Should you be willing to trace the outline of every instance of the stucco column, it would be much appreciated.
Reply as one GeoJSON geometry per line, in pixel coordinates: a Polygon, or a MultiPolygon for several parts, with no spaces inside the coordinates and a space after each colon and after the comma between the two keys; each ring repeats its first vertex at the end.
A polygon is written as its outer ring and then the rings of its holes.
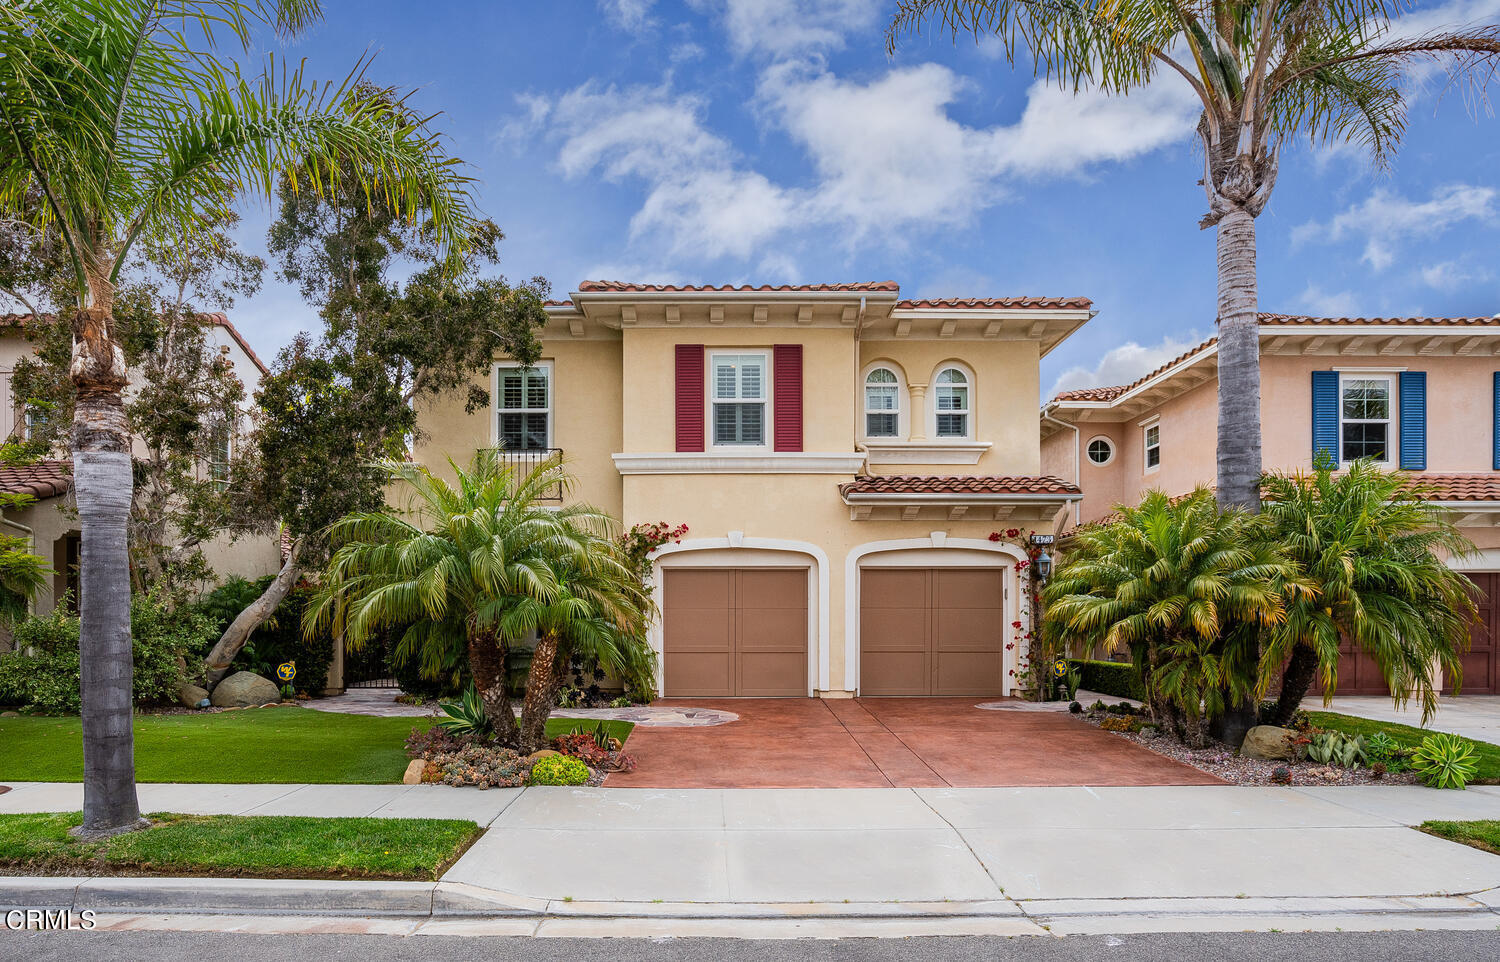
{"type": "Polygon", "coordinates": [[[909,426],[909,439],[915,441],[926,439],[926,419],[925,396],[927,388],[927,384],[910,383],[909,388],[910,399],[909,426]]]}

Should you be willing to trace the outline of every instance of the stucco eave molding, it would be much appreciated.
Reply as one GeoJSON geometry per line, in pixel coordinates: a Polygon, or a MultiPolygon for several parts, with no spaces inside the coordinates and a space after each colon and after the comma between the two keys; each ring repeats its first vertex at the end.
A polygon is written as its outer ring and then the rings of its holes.
{"type": "Polygon", "coordinates": [[[977,464],[985,452],[992,448],[992,442],[977,442],[965,441],[951,442],[896,440],[865,440],[861,445],[867,450],[870,464],[977,464]]]}
{"type": "Polygon", "coordinates": [[[851,476],[859,474],[865,462],[864,454],[832,452],[786,452],[745,455],[687,452],[655,452],[651,453],[616,453],[611,456],[620,475],[757,474],[834,475],[851,476]]]}

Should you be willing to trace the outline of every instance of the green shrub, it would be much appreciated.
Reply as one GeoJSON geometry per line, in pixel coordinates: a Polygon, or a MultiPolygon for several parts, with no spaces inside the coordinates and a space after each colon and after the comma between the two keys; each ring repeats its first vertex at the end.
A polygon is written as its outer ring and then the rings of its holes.
{"type": "Polygon", "coordinates": [[[439,707],[446,717],[439,720],[436,724],[451,735],[461,738],[466,737],[488,738],[492,733],[493,729],[480,696],[476,688],[471,685],[459,700],[454,702],[440,702],[439,707]]]}
{"type": "Polygon", "coordinates": [[[1355,769],[1369,760],[1367,743],[1363,735],[1350,735],[1334,732],[1321,732],[1313,735],[1306,749],[1307,758],[1315,763],[1355,769]]]}
{"type": "Polygon", "coordinates": [[[567,756],[557,755],[543,757],[536,762],[531,771],[531,784],[538,785],[573,786],[584,784],[589,776],[589,769],[581,760],[567,756]]]}
{"type": "MultiPolygon", "coordinates": [[[[299,585],[291,590],[267,620],[253,634],[232,663],[232,670],[247,670],[275,680],[278,666],[287,662],[295,663],[296,675],[291,684],[296,691],[317,695],[326,689],[328,670],[333,658],[333,643],[331,637],[322,634],[310,641],[304,639],[301,628],[301,616],[313,592],[311,586],[299,585]]],[[[212,626],[215,640],[241,611],[260,596],[272,582],[274,576],[267,576],[253,581],[234,576],[202,598],[194,607],[212,626]]]]}
{"type": "Polygon", "coordinates": [[[1132,699],[1143,702],[1147,700],[1144,682],[1133,664],[1093,660],[1071,659],[1069,664],[1078,671],[1079,681],[1078,688],[1102,694],[1132,699]]]}
{"type": "Polygon", "coordinates": [[[1434,788],[1463,790],[1477,772],[1476,757],[1472,743],[1457,736],[1445,733],[1436,733],[1426,737],[1413,753],[1412,766],[1424,783],[1434,788]]]}
{"type": "MultiPolygon", "coordinates": [[[[76,714],[80,707],[79,620],[60,606],[47,615],[27,617],[13,627],[14,652],[0,655],[0,703],[21,705],[45,714],[76,714]]],[[[157,596],[147,594],[133,597],[131,607],[133,651],[133,696],[138,704],[173,700],[183,679],[182,662],[203,657],[216,636],[211,621],[194,608],[183,606],[174,609],[157,596]]]]}

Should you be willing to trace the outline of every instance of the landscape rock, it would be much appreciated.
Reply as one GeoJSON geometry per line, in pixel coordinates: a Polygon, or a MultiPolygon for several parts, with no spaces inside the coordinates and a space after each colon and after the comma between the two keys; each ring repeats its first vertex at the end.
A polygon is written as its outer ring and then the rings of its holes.
{"type": "Polygon", "coordinates": [[[424,759],[414,759],[409,764],[403,776],[402,783],[406,785],[415,785],[421,783],[423,774],[427,763],[424,759]]]}
{"type": "Polygon", "coordinates": [[[559,755],[560,753],[554,750],[548,749],[543,749],[532,753],[525,758],[526,765],[533,765],[541,759],[546,757],[559,755]]]}
{"type": "Polygon", "coordinates": [[[1276,726],[1262,725],[1253,727],[1247,733],[1239,751],[1242,756],[1266,760],[1294,760],[1293,742],[1295,735],[1291,730],[1276,726]]]}
{"type": "Polygon", "coordinates": [[[214,689],[210,699],[213,706],[222,708],[258,706],[281,701],[280,688],[268,679],[247,671],[239,671],[223,679],[214,689]]]}
{"type": "Polygon", "coordinates": [[[178,695],[179,701],[184,707],[193,708],[201,707],[204,701],[209,699],[209,692],[205,689],[196,685],[186,684],[179,689],[178,695]]]}

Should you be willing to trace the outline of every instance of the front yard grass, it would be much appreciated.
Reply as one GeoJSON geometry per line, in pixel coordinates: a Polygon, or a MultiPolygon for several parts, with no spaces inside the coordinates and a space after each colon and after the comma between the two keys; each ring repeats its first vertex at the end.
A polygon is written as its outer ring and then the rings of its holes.
{"type": "MultiPolygon", "coordinates": [[[[429,727],[434,719],[336,714],[291,706],[205,714],[137,715],[135,721],[137,781],[142,782],[200,783],[319,783],[374,784],[399,782],[407,765],[404,742],[412,727],[429,727]]],[[[0,781],[82,781],[81,720],[77,717],[23,717],[0,718],[0,781]]],[[[554,717],[548,721],[547,734],[551,738],[583,725],[591,732],[597,721],[554,717]]],[[[607,722],[611,734],[624,741],[633,727],[628,721],[607,722]]]]}
{"type": "MultiPolygon", "coordinates": [[[[1331,712],[1309,712],[1308,717],[1312,724],[1317,727],[1346,734],[1367,736],[1383,731],[1402,747],[1415,747],[1433,731],[1395,723],[1382,722],[1331,712]]],[[[1468,739],[1474,747],[1477,772],[1470,784],[1500,784],[1500,746],[1468,739]]]]}
{"type": "Polygon", "coordinates": [[[1419,829],[1426,833],[1473,847],[1500,856],[1500,820],[1476,820],[1474,821],[1430,821],[1420,824],[1419,829]]]}
{"type": "Polygon", "coordinates": [[[67,831],[82,822],[82,812],[54,814],[0,814],[0,868],[28,874],[157,875],[341,879],[348,878],[435,881],[470,845],[482,830],[472,821],[433,819],[151,814],[152,827],[96,842],[78,842],[67,831]]]}

